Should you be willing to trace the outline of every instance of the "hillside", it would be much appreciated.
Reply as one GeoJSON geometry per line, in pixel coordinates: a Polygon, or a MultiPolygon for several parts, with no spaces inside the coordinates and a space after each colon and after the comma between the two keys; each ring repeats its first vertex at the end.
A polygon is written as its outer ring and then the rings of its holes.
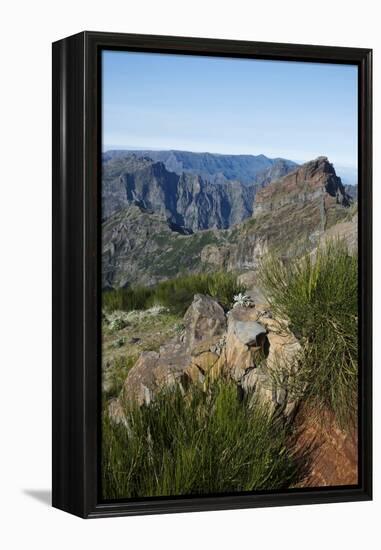
{"type": "Polygon", "coordinates": [[[339,222],[344,221],[351,223],[351,201],[333,167],[324,156],[305,164],[292,173],[258,192],[254,205],[254,216],[227,230],[208,230],[190,234],[170,225],[163,213],[156,213],[135,204],[128,206],[107,219],[103,225],[103,288],[127,286],[131,284],[151,285],[161,280],[174,277],[181,273],[223,270],[243,272],[255,270],[261,257],[267,250],[275,250],[284,257],[299,255],[314,248],[327,230],[339,222]]]}
{"type": "Polygon", "coordinates": [[[223,181],[219,184],[213,183],[196,174],[183,172],[179,175],[168,170],[162,162],[158,162],[146,157],[139,157],[133,154],[128,156],[111,158],[103,167],[102,202],[104,220],[129,205],[134,204],[161,214],[171,223],[184,228],[191,232],[211,228],[227,228],[244,220],[252,215],[256,186],[246,186],[238,181],[223,181]]]}

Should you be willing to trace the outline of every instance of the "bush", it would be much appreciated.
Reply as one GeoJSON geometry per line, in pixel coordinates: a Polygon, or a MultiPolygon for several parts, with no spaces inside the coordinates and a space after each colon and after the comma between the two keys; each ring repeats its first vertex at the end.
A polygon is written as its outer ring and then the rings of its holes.
{"type": "Polygon", "coordinates": [[[267,258],[261,265],[260,282],[268,297],[273,311],[281,317],[289,319],[291,330],[300,338],[304,348],[303,361],[298,374],[300,385],[304,387],[304,395],[315,407],[332,410],[341,427],[347,427],[356,419],[358,382],[357,372],[358,342],[358,276],[357,257],[349,254],[347,247],[342,241],[332,241],[323,248],[319,249],[314,257],[309,255],[292,263],[285,263],[274,257],[267,258]]]}
{"type": "Polygon", "coordinates": [[[122,288],[114,290],[108,290],[103,292],[102,297],[102,306],[107,312],[118,311],[128,311],[141,309],[145,308],[147,302],[153,293],[153,289],[145,287],[138,286],[133,288],[122,288]]]}
{"type": "Polygon", "coordinates": [[[148,406],[141,407],[130,405],[125,407],[127,426],[112,424],[106,412],[103,417],[102,490],[104,499],[130,498],[156,496],[221,493],[265,489],[278,489],[287,487],[298,480],[298,468],[286,446],[287,431],[280,422],[273,420],[265,407],[258,404],[249,409],[246,401],[239,401],[236,384],[220,381],[212,383],[207,392],[195,385],[189,388],[185,396],[180,388],[164,391],[148,406]]]}
{"type": "Polygon", "coordinates": [[[187,275],[164,281],[151,288],[145,287],[136,287],[107,291],[103,295],[103,306],[106,311],[124,310],[126,311],[146,309],[158,304],[169,308],[174,313],[183,315],[193,300],[195,293],[208,294],[218,300],[225,309],[230,309],[235,295],[246,289],[237,282],[237,276],[231,273],[217,272],[216,273],[187,275]]]}
{"type": "Polygon", "coordinates": [[[108,387],[106,391],[103,391],[103,395],[104,403],[107,403],[110,399],[118,397],[122,389],[124,383],[129,372],[136,362],[138,356],[136,355],[131,356],[123,355],[115,358],[112,363],[102,375],[107,377],[108,387]]]}

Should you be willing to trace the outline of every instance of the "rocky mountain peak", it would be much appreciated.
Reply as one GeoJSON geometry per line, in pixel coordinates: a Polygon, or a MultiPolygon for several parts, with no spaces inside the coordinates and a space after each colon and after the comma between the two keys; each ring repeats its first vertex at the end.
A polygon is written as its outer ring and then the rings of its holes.
{"type": "Polygon", "coordinates": [[[333,164],[329,162],[328,158],[324,156],[319,157],[306,163],[287,175],[259,190],[256,195],[254,207],[254,215],[256,216],[273,210],[292,203],[304,203],[319,197],[326,203],[336,203],[346,207],[350,205],[352,201],[340,179],[336,174],[333,164]]]}

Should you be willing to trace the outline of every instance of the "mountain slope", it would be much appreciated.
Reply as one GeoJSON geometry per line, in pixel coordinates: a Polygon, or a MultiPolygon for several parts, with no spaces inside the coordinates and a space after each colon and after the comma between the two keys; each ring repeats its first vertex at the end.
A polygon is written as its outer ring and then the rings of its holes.
{"type": "Polygon", "coordinates": [[[205,180],[199,175],[187,173],[177,174],[168,170],[162,162],[157,162],[145,157],[139,157],[135,155],[111,158],[103,167],[102,204],[104,220],[130,204],[136,204],[147,210],[151,210],[161,214],[171,223],[185,228],[189,231],[196,231],[211,228],[226,228],[241,222],[252,215],[254,198],[256,190],[255,186],[245,186],[237,181],[224,181],[218,185],[205,180]]]}
{"type": "Polygon", "coordinates": [[[131,205],[118,212],[103,223],[102,230],[102,288],[115,288],[127,286],[131,284],[146,285],[152,285],[161,280],[173,277],[182,272],[198,271],[200,267],[200,253],[207,245],[213,243],[219,246],[224,231],[211,230],[199,232],[189,235],[173,230],[165,218],[160,214],[148,211],[136,205],[131,205]]]}
{"type": "Polygon", "coordinates": [[[340,179],[337,175],[334,168],[327,158],[322,156],[301,166],[296,170],[285,176],[279,180],[270,184],[258,191],[255,202],[255,214],[272,211],[286,205],[304,202],[320,197],[326,201],[331,200],[348,208],[352,201],[340,179]]]}
{"type": "Polygon", "coordinates": [[[351,216],[351,200],[327,158],[321,157],[304,165],[294,172],[258,192],[253,217],[227,230],[207,230],[188,235],[172,229],[163,214],[153,213],[135,205],[129,206],[110,217],[103,225],[103,287],[117,287],[133,284],[151,285],[161,280],[174,277],[181,273],[221,270],[244,272],[250,270],[255,270],[261,257],[269,250],[274,250],[285,258],[291,258],[312,250],[331,227],[340,222],[357,223],[351,216]]]}

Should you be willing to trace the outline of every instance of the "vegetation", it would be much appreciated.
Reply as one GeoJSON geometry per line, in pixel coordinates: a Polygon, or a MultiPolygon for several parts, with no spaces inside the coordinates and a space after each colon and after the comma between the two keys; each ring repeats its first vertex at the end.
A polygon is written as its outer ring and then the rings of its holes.
{"type": "Polygon", "coordinates": [[[147,304],[153,294],[153,289],[147,287],[138,286],[131,288],[124,288],[103,292],[102,299],[104,308],[107,312],[118,311],[128,311],[144,309],[147,307],[147,304]]]}
{"type": "Polygon", "coordinates": [[[307,255],[299,261],[286,263],[274,257],[267,258],[262,264],[260,280],[269,298],[273,311],[281,317],[289,319],[293,331],[303,344],[304,350],[302,363],[298,372],[297,380],[305,396],[318,410],[331,409],[342,428],[348,427],[356,418],[358,380],[357,376],[358,336],[358,275],[357,256],[349,254],[347,247],[342,241],[333,241],[317,251],[315,256],[307,255]]]}
{"type": "Polygon", "coordinates": [[[118,396],[129,371],[143,351],[156,351],[166,342],[181,330],[181,325],[178,316],[168,313],[165,308],[157,308],[127,312],[117,311],[103,316],[102,337],[103,342],[102,351],[104,394],[105,399],[110,399],[118,396]]]}
{"type": "Polygon", "coordinates": [[[103,397],[105,401],[115,398],[119,395],[129,371],[130,371],[137,359],[137,355],[121,355],[123,356],[116,357],[111,367],[108,368],[107,375],[107,390],[103,390],[103,397]]]}
{"type": "Polygon", "coordinates": [[[153,287],[133,287],[108,291],[103,294],[103,307],[109,312],[116,310],[129,311],[147,309],[156,304],[169,308],[172,313],[183,315],[191,303],[196,293],[207,294],[217,299],[225,309],[230,308],[233,302],[234,296],[246,289],[238,283],[236,275],[225,272],[214,272],[216,273],[197,274],[182,276],[162,282],[153,287]]]}
{"type": "Polygon", "coordinates": [[[298,466],[286,446],[287,433],[283,424],[271,417],[266,407],[257,403],[249,408],[247,399],[239,400],[235,384],[220,380],[210,383],[206,392],[199,385],[190,385],[185,396],[179,387],[161,392],[149,406],[125,405],[126,425],[112,423],[106,412],[103,416],[102,490],[104,498],[109,499],[192,494],[207,494],[289,487],[298,480],[298,466]]]}

